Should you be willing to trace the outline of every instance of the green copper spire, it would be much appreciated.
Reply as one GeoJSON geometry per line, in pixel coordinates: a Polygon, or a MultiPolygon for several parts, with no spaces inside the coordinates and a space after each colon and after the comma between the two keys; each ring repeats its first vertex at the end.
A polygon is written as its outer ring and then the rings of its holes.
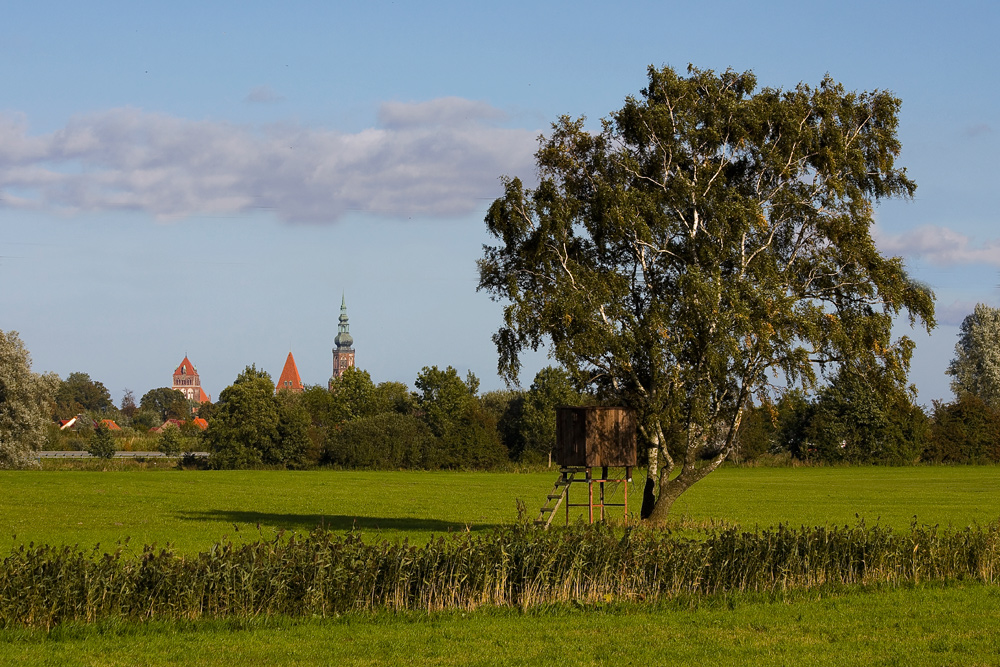
{"type": "Polygon", "coordinates": [[[346,306],[346,298],[342,293],[341,313],[339,317],[339,331],[335,339],[335,344],[338,349],[350,349],[353,343],[353,339],[349,332],[348,316],[346,306]]]}

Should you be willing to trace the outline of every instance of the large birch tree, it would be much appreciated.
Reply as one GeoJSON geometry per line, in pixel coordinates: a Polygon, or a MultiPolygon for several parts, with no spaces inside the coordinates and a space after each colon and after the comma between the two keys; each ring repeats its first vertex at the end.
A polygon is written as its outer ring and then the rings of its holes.
{"type": "Polygon", "coordinates": [[[486,246],[479,262],[480,288],[505,304],[503,324],[494,336],[502,374],[516,382],[522,351],[543,347],[582,384],[590,384],[636,410],[659,492],[649,520],[661,522],[678,496],[721,464],[732,450],[743,412],[754,401],[769,401],[788,386],[812,387],[824,369],[871,367],[904,384],[913,344],[907,339],[892,340],[892,319],[902,312],[929,328],[934,324],[932,293],[909,278],[900,259],[881,256],[872,239],[873,205],[880,199],[912,196],[916,186],[895,163],[901,147],[896,135],[900,101],[887,91],[851,93],[827,76],[816,88],[801,84],[791,90],[757,88],[754,74],[688,69],[687,75],[650,67],[648,86],[603,122],[600,132],[587,132],[584,119],[560,118],[536,151],[539,185],[529,190],[519,178],[504,177],[505,193],[490,206],[485,222],[498,245],[486,246]]]}

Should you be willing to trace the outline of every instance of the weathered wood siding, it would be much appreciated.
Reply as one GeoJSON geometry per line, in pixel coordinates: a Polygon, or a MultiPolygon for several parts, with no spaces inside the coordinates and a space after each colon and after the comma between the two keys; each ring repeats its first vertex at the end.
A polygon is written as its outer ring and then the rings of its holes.
{"type": "Polygon", "coordinates": [[[615,407],[571,407],[565,406],[556,408],[557,429],[556,438],[556,457],[558,465],[580,467],[623,467],[636,465],[636,424],[633,412],[627,408],[615,407]]]}

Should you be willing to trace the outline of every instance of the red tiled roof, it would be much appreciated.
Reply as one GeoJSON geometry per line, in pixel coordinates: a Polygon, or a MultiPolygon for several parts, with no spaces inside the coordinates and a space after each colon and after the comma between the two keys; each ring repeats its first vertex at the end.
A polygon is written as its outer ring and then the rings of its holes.
{"type": "Polygon", "coordinates": [[[206,392],[199,386],[199,390],[200,394],[198,400],[198,404],[202,403],[211,402],[210,396],[206,394],[206,392]]]}
{"type": "Polygon", "coordinates": [[[117,425],[115,421],[110,419],[102,419],[100,423],[105,426],[110,430],[121,430],[121,426],[117,425]]]}
{"type": "Polygon", "coordinates": [[[208,421],[200,417],[196,417],[191,421],[198,427],[203,430],[207,429],[208,425],[208,421]]]}
{"type": "Polygon", "coordinates": [[[275,389],[276,392],[284,389],[292,391],[303,391],[304,388],[292,354],[290,351],[285,363],[275,389]]]}
{"type": "Polygon", "coordinates": [[[197,372],[195,368],[186,355],[181,363],[174,372],[174,375],[197,375],[197,372]]]}

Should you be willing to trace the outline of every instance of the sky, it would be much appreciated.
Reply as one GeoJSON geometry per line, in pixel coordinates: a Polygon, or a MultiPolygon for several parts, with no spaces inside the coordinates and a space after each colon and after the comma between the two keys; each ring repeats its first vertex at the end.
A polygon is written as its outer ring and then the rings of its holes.
{"type": "MultiPolygon", "coordinates": [[[[585,116],[591,128],[643,88],[648,67],[753,70],[761,86],[788,88],[831,76],[850,90],[890,90],[901,99],[899,162],[918,186],[914,199],[885,202],[876,209],[876,240],[884,253],[903,257],[910,273],[936,293],[938,325],[930,335],[901,321],[896,332],[916,340],[911,376],[922,404],[951,397],[946,371],[962,320],[978,302],[1000,307],[1000,236],[995,205],[1000,117],[1000,6],[992,2],[587,2],[185,2],[58,2],[14,0],[5,10],[0,33],[0,330],[18,330],[38,372],[84,372],[108,386],[114,400],[170,384],[172,372],[187,354],[213,399],[250,363],[277,377],[290,350],[307,384],[326,384],[342,297],[346,299],[357,362],[377,382],[395,379],[411,386],[423,366],[449,366],[478,375],[482,390],[503,388],[491,335],[501,323],[500,307],[477,289],[476,260],[490,241],[482,219],[505,174],[532,181],[537,140],[560,115],[585,116]]],[[[527,359],[520,380],[525,387],[548,360],[540,353],[527,359]]]]}

